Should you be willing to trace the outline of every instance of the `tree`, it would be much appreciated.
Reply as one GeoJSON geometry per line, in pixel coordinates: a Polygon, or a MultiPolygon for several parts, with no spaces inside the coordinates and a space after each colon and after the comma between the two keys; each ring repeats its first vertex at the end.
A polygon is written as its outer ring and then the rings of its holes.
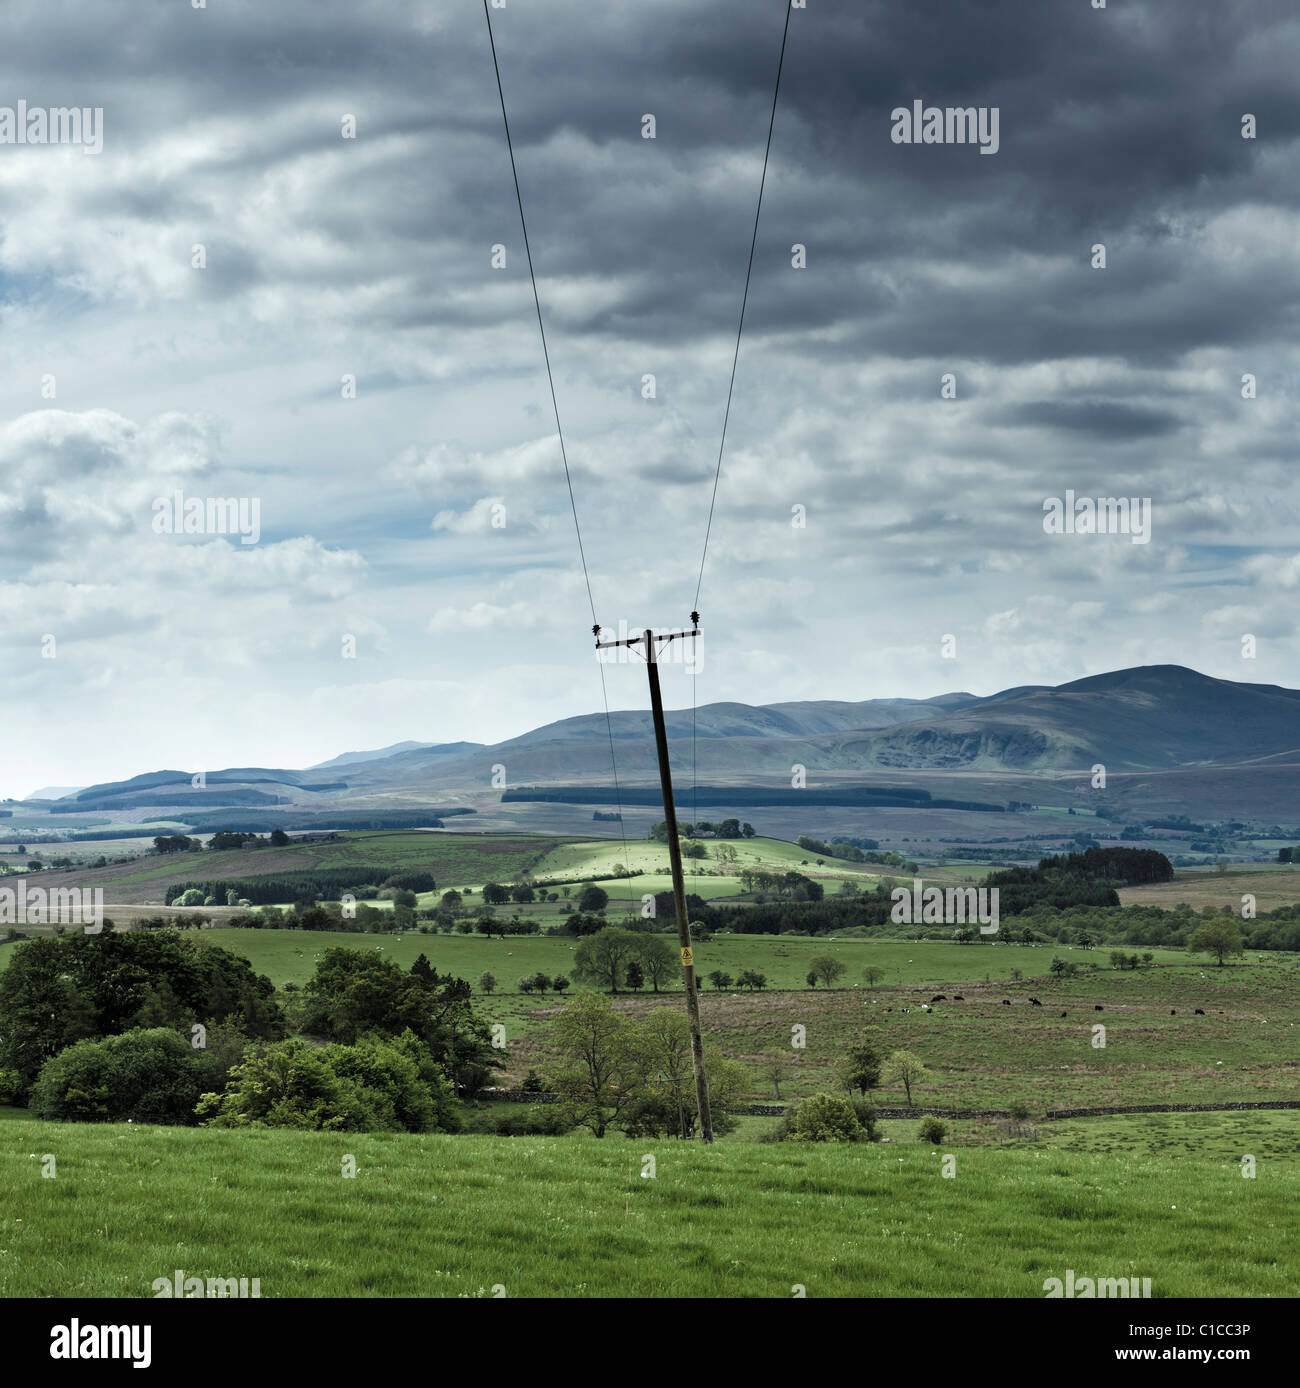
{"type": "Polygon", "coordinates": [[[583,886],[577,902],[578,910],[585,913],[598,912],[604,910],[608,903],[608,893],[594,883],[588,883],[583,886]]]}
{"type": "Polygon", "coordinates": [[[877,966],[867,966],[862,971],[862,977],[869,987],[874,987],[884,979],[885,975],[885,970],[877,966]]]}
{"type": "Polygon", "coordinates": [[[271,831],[270,838],[270,842],[272,846],[281,847],[288,845],[290,841],[289,837],[285,831],[281,828],[276,828],[271,831]]]}
{"type": "Polygon", "coordinates": [[[737,979],[737,986],[751,991],[764,989],[766,985],[766,978],[762,973],[751,970],[746,970],[741,972],[737,979]]]}
{"type": "Polygon", "coordinates": [[[644,1096],[643,1057],[637,1028],[615,1011],[609,999],[598,993],[581,994],[563,1007],[550,1023],[550,1039],[564,1066],[553,1078],[554,1091],[561,1094],[565,1118],[574,1126],[585,1126],[598,1138],[603,1138],[611,1123],[644,1096]]]}
{"type": "Polygon", "coordinates": [[[570,986],[570,980],[566,977],[562,975],[557,975],[552,981],[552,987],[556,994],[563,994],[570,986]]]}
{"type": "Polygon", "coordinates": [[[901,1083],[905,1090],[908,1106],[913,1107],[912,1091],[914,1086],[919,1086],[931,1078],[931,1074],[922,1062],[914,1053],[901,1049],[891,1055],[885,1065],[884,1076],[887,1083],[901,1083]]]}
{"type": "Polygon", "coordinates": [[[610,926],[584,938],[576,950],[573,965],[574,974],[578,979],[608,988],[611,993],[617,994],[626,967],[640,951],[640,936],[622,927],[610,926]]]}
{"type": "Polygon", "coordinates": [[[841,961],[830,955],[821,955],[811,960],[811,971],[824,982],[825,986],[829,988],[841,977],[847,972],[846,967],[841,961]]]}
{"type": "Polygon", "coordinates": [[[536,893],[532,885],[527,883],[518,883],[511,888],[510,894],[514,902],[520,904],[534,902],[536,893]]]}
{"type": "Polygon", "coordinates": [[[751,838],[755,836],[755,831],[753,825],[746,821],[742,826],[742,835],[746,838],[751,838]]]}
{"type": "Polygon", "coordinates": [[[760,1061],[760,1069],[762,1074],[773,1083],[775,1100],[780,1101],[780,1084],[791,1067],[792,1060],[788,1052],[781,1050],[765,1052],[760,1061]]]}
{"type": "Polygon", "coordinates": [[[497,980],[491,972],[485,972],[480,976],[479,983],[479,989],[485,994],[490,995],[495,989],[497,980]]]}
{"type": "Polygon", "coordinates": [[[723,971],[715,970],[708,975],[708,980],[717,991],[728,989],[732,986],[732,979],[731,975],[723,971]]]}
{"type": "MultiPolygon", "coordinates": [[[[660,1007],[651,1009],[636,1029],[636,1041],[642,1060],[642,1096],[618,1121],[631,1136],[676,1136],[686,1140],[695,1134],[698,1117],[690,1032],[686,1017],[676,1008],[660,1007]]],[[[742,1101],[752,1084],[748,1071],[743,1064],[712,1056],[708,1066],[709,1091],[715,1134],[730,1131],[736,1126],[723,1110],[742,1101]]]]}
{"type": "Polygon", "coordinates": [[[672,977],[679,963],[678,956],[662,936],[650,934],[640,934],[636,960],[645,978],[650,981],[653,992],[657,993],[672,977]]]}
{"type": "Polygon", "coordinates": [[[1187,949],[1193,953],[1209,953],[1216,957],[1219,967],[1223,967],[1227,955],[1241,955],[1244,951],[1240,930],[1231,918],[1215,919],[1200,927],[1188,940],[1187,949]]]}
{"type": "Polygon", "coordinates": [[[626,967],[625,982],[627,987],[634,992],[638,991],[645,985],[645,979],[640,966],[636,959],[631,959],[626,967]]]}
{"type": "Polygon", "coordinates": [[[865,1097],[869,1091],[880,1084],[882,1060],[879,1050],[870,1040],[863,1040],[848,1049],[841,1071],[841,1076],[847,1088],[859,1092],[865,1097]]]}
{"type": "Polygon", "coordinates": [[[819,980],[816,970],[810,970],[805,977],[805,981],[811,988],[815,989],[819,980]]]}
{"type": "Polygon", "coordinates": [[[503,905],[509,903],[509,890],[501,884],[490,882],[485,884],[482,889],[482,895],[485,903],[491,905],[503,905]]]}
{"type": "Polygon", "coordinates": [[[539,994],[543,995],[549,990],[552,985],[552,981],[550,977],[543,972],[539,971],[532,979],[533,985],[535,989],[539,994]]]}

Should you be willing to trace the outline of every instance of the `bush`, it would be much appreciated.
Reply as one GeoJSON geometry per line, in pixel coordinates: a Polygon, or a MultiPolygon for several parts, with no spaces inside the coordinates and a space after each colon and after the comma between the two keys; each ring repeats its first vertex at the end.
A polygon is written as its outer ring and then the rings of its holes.
{"type": "Polygon", "coordinates": [[[359,1132],[369,1131],[452,1132],[461,1129],[460,1105],[425,1046],[409,1030],[389,1041],[367,1034],[354,1045],[331,1044],[321,1048],[298,1037],[264,1048],[233,1069],[223,1093],[205,1092],[196,1110],[206,1126],[227,1128],[282,1127],[309,1130],[359,1132]]]}
{"type": "Polygon", "coordinates": [[[79,1041],[45,1062],[32,1088],[29,1103],[32,1114],[41,1119],[95,1122],[129,1121],[171,1124],[193,1124],[195,1106],[201,1092],[202,1072],[196,1053],[176,1030],[162,1027],[79,1041]]]}
{"type": "Polygon", "coordinates": [[[860,1095],[851,1095],[849,1101],[859,1125],[863,1130],[866,1140],[873,1142],[877,1140],[877,1113],[875,1105],[868,1099],[860,1095]]]}
{"type": "Polygon", "coordinates": [[[947,1125],[936,1117],[931,1116],[923,1119],[920,1125],[918,1136],[920,1142],[935,1145],[942,1143],[947,1133],[947,1125]]]}
{"type": "Polygon", "coordinates": [[[803,1102],[789,1118],[789,1137],[791,1141],[825,1142],[859,1141],[863,1132],[854,1108],[848,1100],[827,1094],[818,1094],[803,1102]]]}

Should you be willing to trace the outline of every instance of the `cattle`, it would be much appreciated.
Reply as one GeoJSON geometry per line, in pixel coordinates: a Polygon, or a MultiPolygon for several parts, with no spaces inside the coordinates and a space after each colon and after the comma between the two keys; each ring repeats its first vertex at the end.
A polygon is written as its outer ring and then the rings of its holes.
{"type": "Polygon", "coordinates": [[[1199,1015],[1203,1016],[1206,1015],[1204,1011],[1198,1008],[1195,1011],[1194,1015],[1199,1015]]]}
{"type": "Polygon", "coordinates": [[[1176,1013],[1176,1009],[1171,1009],[1170,1014],[1172,1016],[1177,1015],[1176,1013]]]}
{"type": "Polygon", "coordinates": [[[1104,1009],[1102,1005],[1094,1005],[1094,1011],[1098,1012],[1102,1012],[1104,1009]]]}
{"type": "Polygon", "coordinates": [[[1003,999],[1001,1004],[1010,1006],[1011,1004],[1010,1000],[1003,999]]]}
{"type": "Polygon", "coordinates": [[[1062,1011],[1060,1015],[1061,1018],[1066,1018],[1068,1014],[1067,1013],[1066,1011],[1062,1011]]]}
{"type": "Polygon", "coordinates": [[[963,995],[954,995],[953,1000],[960,1001],[964,1001],[963,995]]]}
{"type": "Polygon", "coordinates": [[[937,995],[932,997],[930,1001],[932,1003],[943,1000],[947,1000],[946,995],[937,995]]]}
{"type": "Polygon", "coordinates": [[[1029,1001],[1031,1005],[1042,1006],[1041,1001],[1036,998],[1031,997],[1029,1001]]]}

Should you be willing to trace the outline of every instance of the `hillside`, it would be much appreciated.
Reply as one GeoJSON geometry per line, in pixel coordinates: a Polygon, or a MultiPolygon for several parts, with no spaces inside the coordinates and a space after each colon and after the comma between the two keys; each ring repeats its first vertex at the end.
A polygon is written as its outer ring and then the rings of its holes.
{"type": "MultiPolygon", "coordinates": [[[[959,692],[922,700],[808,701],[752,705],[725,701],[666,713],[673,769],[679,788],[688,781],[789,794],[792,767],[804,766],[810,789],[911,787],[939,800],[1066,804],[1095,764],[1106,766],[1112,805],[1122,812],[1289,819],[1300,790],[1300,691],[1214,678],[1183,667],[1162,664],[1109,672],[1057,686],[1019,686],[983,698],[959,692]]],[[[383,823],[348,821],[346,815],[408,814],[396,827],[426,823],[457,810],[493,815],[483,828],[543,828],[553,821],[501,806],[501,772],[508,788],[560,786],[594,788],[586,804],[612,804],[611,731],[621,782],[626,787],[656,787],[658,779],[649,711],[623,710],[566,718],[489,746],[470,742],[398,743],[374,752],[350,751],[308,769],[238,768],[210,772],[197,788],[186,770],[156,771],[83,789],[60,801],[27,802],[26,810],[72,827],[71,812],[107,813],[126,825],[168,819],[210,830],[237,809],[253,827],[379,828],[383,823]]],[[[566,833],[578,827],[577,817],[553,819],[566,833]]],[[[756,803],[752,793],[735,801],[738,807],[756,803]]],[[[824,795],[808,795],[809,808],[824,795]]]]}

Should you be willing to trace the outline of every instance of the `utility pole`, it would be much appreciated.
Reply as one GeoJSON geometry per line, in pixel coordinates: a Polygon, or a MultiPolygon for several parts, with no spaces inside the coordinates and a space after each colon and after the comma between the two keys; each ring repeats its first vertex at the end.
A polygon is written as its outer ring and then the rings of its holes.
{"type": "MultiPolygon", "coordinates": [[[[601,629],[598,625],[593,628],[597,650],[620,646],[634,647],[644,645],[665,815],[678,934],[691,1039],[693,1065],[702,1142],[712,1143],[714,1139],[704,1058],[695,971],[685,896],[684,882],[661,693],[654,633],[648,629],[639,637],[602,643],[599,639],[601,629]]],[[[699,613],[691,612],[692,629],[659,636],[665,645],[674,640],[699,636],[699,613]]]]}

